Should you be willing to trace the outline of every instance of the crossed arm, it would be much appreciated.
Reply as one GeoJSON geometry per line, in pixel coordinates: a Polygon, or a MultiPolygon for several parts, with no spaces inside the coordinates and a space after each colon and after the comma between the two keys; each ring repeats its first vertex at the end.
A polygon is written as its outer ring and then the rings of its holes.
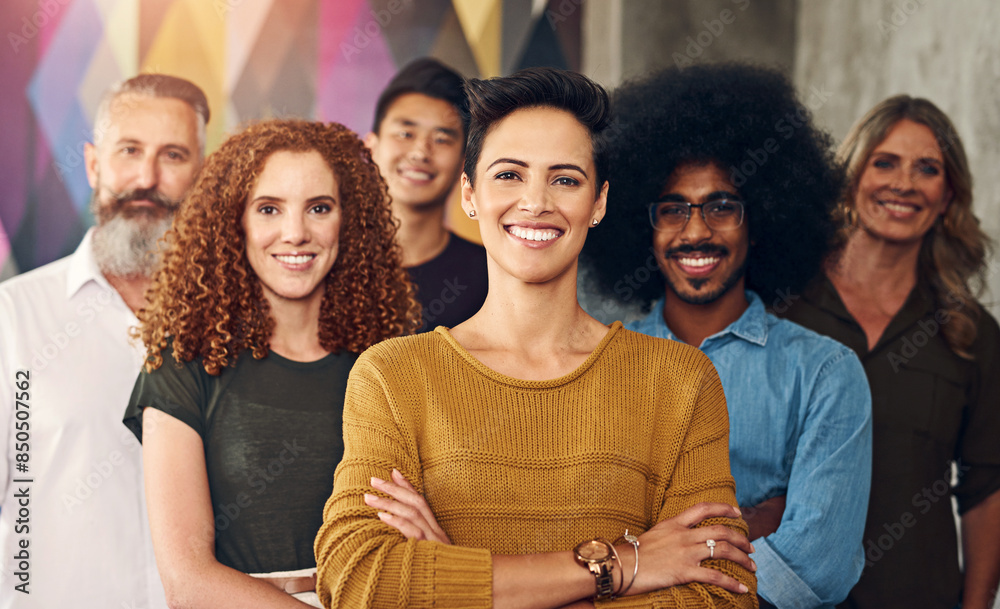
{"type": "MultiPolygon", "coordinates": [[[[337,471],[333,493],[324,510],[324,523],[317,538],[318,592],[325,606],[478,606],[556,608],[594,597],[595,577],[575,562],[571,551],[505,555],[478,548],[449,545],[445,527],[461,527],[464,499],[439,499],[436,515],[421,496],[426,476],[417,439],[428,437],[424,419],[393,411],[377,373],[369,376],[361,359],[352,373],[345,410],[345,457],[337,471]]],[[[658,510],[642,518],[653,524],[640,537],[639,573],[627,597],[616,600],[614,606],[629,607],[717,606],[756,607],[751,549],[735,505],[731,477],[718,464],[727,462],[727,434],[707,435],[695,422],[673,470],[664,474],[670,479],[658,510]],[[714,560],[709,560],[708,538],[717,540],[714,560]]],[[[632,547],[626,544],[620,553],[624,572],[631,574],[634,558],[632,547]]],[[[724,405],[713,404],[704,415],[714,420],[725,419],[724,405]]],[[[610,505],[587,508],[616,516],[622,507],[610,505]]],[[[538,506],[523,506],[537,518],[559,518],[550,513],[539,517],[538,506]]],[[[567,510],[567,526],[580,519],[567,510]]],[[[439,492],[463,494],[461,486],[439,492]]],[[[502,470],[501,476],[517,475],[514,470],[502,470]]],[[[527,537],[515,547],[531,543],[527,537]]]]}
{"type": "Polygon", "coordinates": [[[801,432],[793,448],[794,456],[787,485],[787,495],[770,499],[756,506],[745,508],[757,551],[756,559],[760,567],[758,593],[776,606],[821,607],[841,602],[859,578],[863,561],[862,538],[867,511],[871,468],[871,397],[863,368],[855,356],[844,349],[824,364],[803,398],[806,402],[801,432]]]}
{"type": "MultiPolygon", "coordinates": [[[[748,588],[738,580],[719,571],[702,566],[702,561],[714,556],[739,563],[751,571],[756,570],[753,562],[747,555],[753,551],[748,539],[739,531],[719,524],[694,528],[709,518],[739,518],[740,512],[736,507],[721,503],[702,503],[689,508],[674,518],[662,521],[638,537],[641,570],[635,570],[635,552],[629,544],[617,547],[622,569],[612,571],[616,589],[622,589],[631,579],[631,573],[637,573],[625,595],[630,596],[692,582],[715,585],[736,594],[748,593],[748,588]],[[717,542],[716,548],[711,554],[706,543],[709,538],[717,542]]],[[[581,607],[591,605],[587,600],[594,592],[594,577],[578,565],[570,552],[521,556],[494,556],[493,576],[494,582],[493,598],[495,607],[551,607],[578,601],[581,607]],[[533,575],[539,571],[547,573],[545,580],[533,575]],[[564,582],[569,585],[553,585],[552,581],[564,582]]],[[[395,468],[389,481],[372,477],[372,487],[389,497],[365,493],[365,504],[380,510],[377,517],[409,539],[432,541],[449,545],[451,541],[436,519],[424,498],[395,468]]]]}

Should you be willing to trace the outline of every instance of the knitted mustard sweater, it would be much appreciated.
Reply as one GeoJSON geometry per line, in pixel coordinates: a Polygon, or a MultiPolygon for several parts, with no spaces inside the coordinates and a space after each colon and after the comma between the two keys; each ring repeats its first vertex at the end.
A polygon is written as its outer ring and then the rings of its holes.
{"type": "MultiPolygon", "coordinates": [[[[315,544],[319,596],[326,607],[491,607],[492,554],[521,554],[570,550],[579,542],[596,537],[617,538],[627,529],[641,532],[701,501],[735,503],[734,484],[728,466],[728,419],[721,384],[711,362],[696,348],[627,331],[616,322],[591,356],[573,373],[549,381],[522,381],[492,371],[469,354],[444,330],[386,341],[364,352],[350,374],[344,413],[345,451],[315,544]],[[388,479],[394,466],[422,493],[454,545],[408,540],[380,520],[362,500],[373,476],[388,479]]],[[[735,595],[714,586],[691,584],[612,601],[615,607],[756,607],[754,575],[733,562],[716,560],[703,563],[734,576],[751,588],[748,594],[735,595]]],[[[745,523],[722,518],[704,524],[735,524],[746,535],[745,523]]]]}

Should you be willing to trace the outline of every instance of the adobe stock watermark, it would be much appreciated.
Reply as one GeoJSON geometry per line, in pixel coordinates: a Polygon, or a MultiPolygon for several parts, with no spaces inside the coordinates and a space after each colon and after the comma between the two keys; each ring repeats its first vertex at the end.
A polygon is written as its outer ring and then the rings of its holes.
{"type": "Polygon", "coordinates": [[[895,3],[889,16],[888,21],[884,19],[878,19],[877,26],[880,36],[884,41],[906,24],[912,16],[918,12],[927,2],[927,0],[905,0],[895,3]]]}
{"type": "Polygon", "coordinates": [[[373,41],[381,36],[382,31],[392,20],[396,15],[413,6],[413,0],[389,0],[384,9],[376,10],[370,9],[371,19],[362,25],[354,27],[354,36],[350,43],[345,41],[340,44],[340,48],[343,58],[350,61],[370,45],[373,41]]]}
{"type": "Polygon", "coordinates": [[[50,23],[59,12],[70,4],[72,0],[40,0],[37,4],[37,9],[29,16],[23,16],[21,20],[21,27],[15,31],[9,31],[7,35],[8,41],[14,53],[18,54],[23,46],[27,45],[29,41],[37,36],[40,30],[50,23]]]}
{"type": "Polygon", "coordinates": [[[561,0],[559,4],[555,9],[547,9],[545,13],[546,18],[550,26],[553,30],[557,29],[557,24],[564,22],[578,10],[582,4],[584,0],[561,0]]]}
{"type": "Polygon", "coordinates": [[[448,306],[456,302],[461,295],[468,289],[468,285],[462,283],[457,276],[450,280],[445,279],[443,288],[438,296],[429,302],[422,312],[425,327],[430,327],[433,322],[448,309],[448,306]]]}
{"type": "Polygon", "coordinates": [[[800,299],[800,294],[792,293],[791,289],[786,287],[775,290],[775,297],[769,309],[771,311],[779,315],[783,314],[788,311],[788,310],[794,302],[800,299]]]}
{"type": "MultiPolygon", "coordinates": [[[[101,487],[126,465],[134,462],[141,470],[141,457],[135,454],[141,447],[140,441],[131,430],[122,426],[119,438],[120,447],[109,451],[105,457],[92,462],[86,473],[77,477],[72,492],[63,494],[61,500],[66,513],[71,514],[99,491],[101,487]]],[[[154,419],[143,418],[144,433],[148,436],[156,432],[157,426],[154,419]]],[[[140,487],[137,492],[143,492],[140,487]]]]}
{"type": "MultiPolygon", "coordinates": [[[[644,264],[637,267],[631,272],[626,274],[612,286],[614,292],[624,304],[631,302],[634,296],[636,291],[640,289],[651,280],[659,276],[660,272],[659,266],[655,254],[655,249],[651,246],[647,248],[650,253],[645,260],[644,264]]],[[[607,313],[612,304],[607,302],[604,304],[604,312],[607,313]]]]}
{"type": "Polygon", "coordinates": [[[241,491],[230,501],[217,503],[213,507],[214,519],[211,524],[207,523],[198,531],[192,533],[189,539],[196,542],[201,541],[214,543],[217,531],[225,531],[240,517],[245,510],[253,504],[254,498],[261,495],[279,478],[287,473],[286,468],[294,463],[299,456],[308,450],[296,439],[282,441],[282,448],[269,461],[244,470],[244,474],[248,487],[254,491],[253,495],[247,491],[241,491]]]}
{"type": "MultiPolygon", "coordinates": [[[[283,440],[281,450],[265,464],[255,466],[245,472],[247,483],[255,492],[256,497],[262,495],[267,489],[269,485],[286,473],[286,467],[294,463],[299,456],[307,450],[296,438],[291,441],[283,440]]],[[[248,492],[243,491],[237,494],[232,503],[217,503],[218,512],[215,518],[215,530],[224,531],[238,518],[241,512],[253,503],[253,496],[248,492]]]]}
{"type": "MultiPolygon", "coordinates": [[[[775,123],[774,130],[781,140],[786,141],[793,137],[796,130],[809,123],[809,111],[815,112],[826,104],[834,94],[821,86],[812,85],[804,105],[800,105],[794,113],[789,112],[775,123]]],[[[755,149],[747,148],[746,153],[747,158],[740,163],[739,167],[730,166],[730,182],[738,188],[744,185],[749,177],[753,176],[780,148],[780,141],[778,137],[772,137],[765,140],[760,147],[755,149]]]]}
{"type": "Polygon", "coordinates": [[[223,19],[236,8],[243,4],[245,0],[213,0],[213,7],[220,19],[223,19]]]}
{"type": "Polygon", "coordinates": [[[62,500],[63,506],[68,513],[72,513],[99,490],[101,486],[115,474],[125,462],[125,455],[120,450],[111,450],[105,458],[92,463],[90,470],[84,475],[78,477],[72,493],[64,493],[62,500]]]}
{"type": "Polygon", "coordinates": [[[613,148],[621,139],[625,137],[621,119],[616,115],[608,126],[593,143],[595,156],[601,153],[604,153],[613,148]]]}
{"type": "MultiPolygon", "coordinates": [[[[694,60],[698,58],[704,53],[705,49],[711,46],[715,40],[722,36],[727,26],[733,24],[737,18],[737,13],[727,8],[722,10],[715,19],[702,21],[705,29],[693,36],[686,37],[688,43],[684,50],[684,53],[674,52],[672,58],[676,66],[683,69],[694,64],[694,60]]],[[[750,4],[750,0],[732,0],[740,12],[746,11],[750,4]]]]}
{"type": "Polygon", "coordinates": [[[935,313],[933,318],[918,321],[918,329],[909,336],[904,337],[898,352],[894,351],[890,352],[886,356],[894,373],[898,372],[900,365],[907,365],[912,358],[916,356],[920,348],[924,347],[931,339],[938,334],[942,327],[950,321],[951,313],[946,309],[938,309],[935,313]]]}
{"type": "MultiPolygon", "coordinates": [[[[916,526],[918,520],[917,515],[910,511],[905,511],[893,522],[882,523],[882,527],[885,532],[874,538],[870,537],[864,541],[865,569],[872,567],[880,560],[905,536],[908,530],[916,526]]],[[[928,487],[922,489],[911,497],[911,505],[919,511],[919,515],[925,515],[932,509],[933,505],[943,499],[947,499],[951,489],[952,467],[950,463],[942,477],[936,480],[928,487]]],[[[960,460],[955,462],[959,476],[970,470],[971,466],[963,465],[960,460]]]]}
{"type": "Polygon", "coordinates": [[[43,370],[65,350],[72,341],[82,333],[84,327],[94,321],[101,312],[112,303],[112,297],[110,291],[102,290],[97,296],[90,296],[76,307],[77,320],[65,323],[62,327],[51,330],[47,334],[49,340],[44,344],[32,350],[31,369],[36,372],[43,370]]]}
{"type": "MultiPolygon", "coordinates": [[[[886,354],[887,359],[894,372],[899,372],[900,365],[906,365],[918,354],[919,350],[928,344],[951,320],[955,312],[963,310],[964,306],[960,306],[956,309],[949,309],[945,307],[938,308],[934,313],[933,317],[920,320],[917,324],[917,329],[909,335],[904,337],[899,348],[886,354]]],[[[963,303],[953,290],[944,297],[951,304],[959,304],[963,303]]],[[[987,281],[1000,270],[1000,266],[994,265],[991,271],[983,279],[987,281]]]]}

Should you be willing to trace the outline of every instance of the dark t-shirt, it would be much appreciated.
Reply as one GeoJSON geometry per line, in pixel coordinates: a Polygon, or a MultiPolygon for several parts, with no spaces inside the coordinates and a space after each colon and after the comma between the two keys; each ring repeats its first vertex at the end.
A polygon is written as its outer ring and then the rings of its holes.
{"type": "Polygon", "coordinates": [[[484,248],[451,233],[448,245],[437,257],[422,264],[408,268],[411,278],[417,289],[417,296],[422,308],[423,322],[419,332],[429,331],[439,325],[451,328],[469,318],[480,309],[486,298],[488,287],[486,253],[484,248]]]}
{"type": "Polygon", "coordinates": [[[831,282],[824,275],[811,283],[784,316],[822,334],[826,334],[853,349],[863,363],[872,393],[873,417],[873,471],[870,502],[863,541],[867,563],[860,580],[842,607],[856,608],[917,607],[952,609],[962,598],[962,575],[958,566],[958,545],[950,497],[957,498],[960,512],[968,510],[1000,488],[1000,328],[986,311],[979,320],[972,361],[960,358],[947,345],[940,328],[949,322],[944,310],[936,307],[929,287],[918,284],[871,351],[862,328],[848,312],[831,282]],[[958,462],[959,482],[951,487],[951,461],[958,462]]]}
{"type": "Polygon", "coordinates": [[[170,350],[163,351],[164,364],[152,373],[140,373],[123,421],[141,440],[142,408],[153,407],[173,416],[193,428],[202,437],[215,522],[216,556],[220,563],[248,574],[296,570],[315,566],[313,543],[322,521],[322,509],[332,490],[334,470],[343,456],[342,417],[347,378],[358,355],[350,353],[332,354],[310,363],[294,362],[272,352],[260,361],[243,351],[234,366],[225,368],[218,377],[206,373],[198,358],[178,368],[170,350]]]}

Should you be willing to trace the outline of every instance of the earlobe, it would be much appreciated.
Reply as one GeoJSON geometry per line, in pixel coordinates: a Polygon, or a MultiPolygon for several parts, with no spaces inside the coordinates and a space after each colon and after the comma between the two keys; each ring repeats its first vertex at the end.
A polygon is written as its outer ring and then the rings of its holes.
{"type": "Polygon", "coordinates": [[[89,185],[93,189],[97,189],[97,179],[98,175],[97,162],[97,148],[91,143],[88,142],[84,144],[84,153],[85,169],[89,185]]]}
{"type": "Polygon", "coordinates": [[[470,218],[474,218],[476,214],[474,203],[472,200],[474,193],[472,186],[466,174],[463,172],[461,176],[460,185],[461,183],[461,206],[465,214],[470,218]]]}
{"type": "Polygon", "coordinates": [[[377,146],[378,142],[378,136],[373,132],[368,132],[364,138],[363,143],[370,151],[374,151],[377,146]]]}
{"type": "Polygon", "coordinates": [[[596,201],[595,202],[594,213],[592,217],[592,226],[597,226],[603,219],[606,213],[607,202],[607,198],[610,186],[608,181],[605,181],[601,188],[596,201]]]}

